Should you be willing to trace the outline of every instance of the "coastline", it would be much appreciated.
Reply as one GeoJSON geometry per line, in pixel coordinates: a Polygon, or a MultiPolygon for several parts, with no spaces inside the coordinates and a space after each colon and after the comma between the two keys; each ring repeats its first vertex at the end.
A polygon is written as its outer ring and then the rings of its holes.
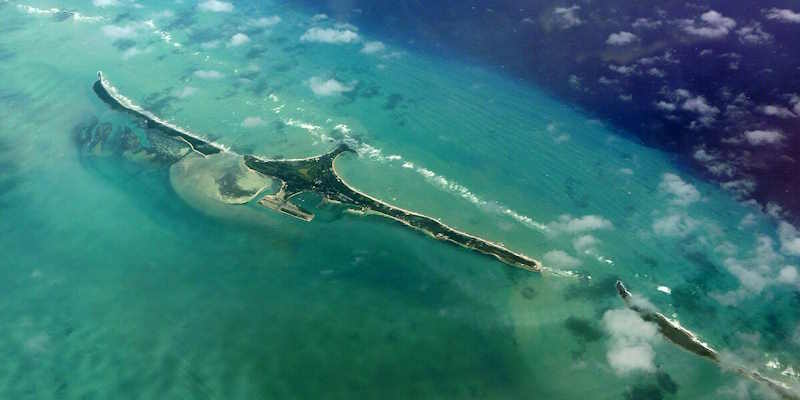
{"type": "MultiPolygon", "coordinates": [[[[249,170],[282,182],[281,188],[277,194],[264,196],[258,201],[261,205],[305,221],[313,220],[313,214],[291,203],[290,199],[303,191],[319,192],[325,199],[359,209],[364,214],[375,214],[399,222],[408,227],[424,233],[434,239],[451,243],[492,257],[505,264],[533,272],[540,272],[544,270],[540,262],[523,254],[512,251],[500,244],[453,228],[432,217],[395,206],[360,191],[345,182],[335,168],[335,161],[341,153],[354,150],[343,143],[330,152],[306,158],[273,160],[263,159],[254,155],[243,155],[244,164],[249,170]]],[[[119,108],[140,118],[166,135],[188,144],[191,150],[205,157],[222,152],[226,152],[239,156],[239,154],[221,145],[209,141],[184,129],[162,120],[125,97],[98,70],[98,79],[92,87],[99,98],[114,108],[119,108]]]]}

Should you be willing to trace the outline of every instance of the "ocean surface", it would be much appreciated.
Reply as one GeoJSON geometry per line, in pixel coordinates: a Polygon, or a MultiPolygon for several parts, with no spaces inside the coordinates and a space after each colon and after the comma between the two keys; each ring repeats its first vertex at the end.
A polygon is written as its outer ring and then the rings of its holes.
{"type": "Polygon", "coordinates": [[[719,350],[727,364],[743,366],[790,385],[798,385],[800,368],[800,254],[797,230],[712,184],[695,178],[670,156],[632,141],[629,136],[534,87],[478,65],[413,50],[286,2],[241,2],[73,1],[0,1],[0,333],[0,399],[255,399],[278,398],[682,399],[773,398],[771,390],[672,345],[626,311],[614,288],[616,279],[719,350]],[[491,258],[434,240],[380,217],[352,215],[309,194],[298,200],[318,216],[308,224],[252,203],[235,206],[220,203],[190,172],[82,154],[74,137],[89,120],[142,130],[130,116],[108,108],[91,90],[99,69],[128,98],[163,118],[243,154],[292,158],[324,153],[345,137],[358,141],[358,154],[339,158],[337,168],[352,186],[390,203],[430,215],[455,228],[492,240],[542,261],[552,272],[535,273],[509,267],[491,258]]]}

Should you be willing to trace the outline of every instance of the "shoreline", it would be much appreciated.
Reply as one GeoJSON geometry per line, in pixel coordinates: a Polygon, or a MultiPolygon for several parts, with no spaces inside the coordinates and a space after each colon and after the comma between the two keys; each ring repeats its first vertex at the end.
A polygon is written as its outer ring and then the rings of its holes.
{"type": "MultiPolygon", "coordinates": [[[[304,158],[272,160],[252,155],[240,155],[226,147],[212,142],[162,119],[142,108],[123,95],[98,71],[98,79],[92,87],[102,101],[144,120],[146,124],[172,138],[188,145],[190,149],[204,157],[223,152],[243,157],[243,163],[249,170],[282,182],[281,188],[276,194],[264,196],[258,201],[260,205],[305,221],[311,221],[315,215],[290,202],[292,197],[303,192],[316,192],[329,201],[337,202],[353,210],[360,210],[362,215],[375,214],[396,221],[414,230],[419,231],[437,240],[447,242],[490,256],[507,265],[535,272],[546,270],[539,261],[520,253],[507,249],[504,245],[453,228],[432,217],[396,206],[362,192],[345,182],[336,170],[335,162],[341,153],[355,151],[343,142],[327,153],[304,158]]],[[[248,203],[259,196],[265,188],[261,188],[248,203]]]]}
{"type": "MultiPolygon", "coordinates": [[[[528,267],[520,265],[515,265],[521,268],[534,272],[541,272],[543,268],[539,261],[531,258],[524,254],[515,252],[506,248],[505,246],[490,240],[481,238],[476,236],[456,229],[433,218],[420,213],[408,210],[401,207],[392,205],[360,191],[349,184],[343,179],[335,167],[335,162],[339,155],[333,159],[332,165],[333,173],[339,178],[343,185],[347,186],[350,190],[381,204],[401,211],[405,213],[418,216],[436,221],[444,227],[454,232],[471,238],[475,240],[479,240],[490,245],[504,250],[516,256],[527,260],[536,266],[534,267],[528,267]]],[[[402,223],[418,231],[421,231],[435,239],[447,241],[458,245],[462,247],[479,251],[479,250],[467,247],[460,243],[449,239],[445,239],[438,237],[427,231],[417,228],[403,220],[378,212],[376,214],[402,223]]],[[[503,263],[507,263],[494,254],[484,253],[484,254],[493,256],[503,263]]],[[[367,210],[364,215],[371,214],[367,210]]]]}

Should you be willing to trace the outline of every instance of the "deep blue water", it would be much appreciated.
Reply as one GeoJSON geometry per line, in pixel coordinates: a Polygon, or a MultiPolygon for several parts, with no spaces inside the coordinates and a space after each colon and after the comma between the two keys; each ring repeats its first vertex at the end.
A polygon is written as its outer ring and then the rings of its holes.
{"type": "MultiPolygon", "coordinates": [[[[503,11],[476,7],[483,22],[469,25],[472,11],[454,3],[450,16],[437,7],[408,6],[403,15],[387,9],[380,18],[353,3],[302,7],[293,2],[155,1],[0,1],[0,294],[0,399],[490,398],[711,399],[769,398],[774,392],[725,368],[737,365],[796,386],[800,361],[800,234],[781,212],[747,203],[695,174],[686,160],[637,140],[642,131],[599,119],[601,112],[556,91],[554,76],[569,76],[570,63],[542,68],[540,81],[511,72],[436,33],[440,25],[500,54],[515,47],[488,45],[513,25],[493,19],[503,11]],[[318,215],[307,223],[250,202],[234,205],[222,198],[219,182],[245,152],[267,157],[304,157],[324,153],[346,137],[358,150],[336,162],[342,177],[360,190],[541,260],[550,271],[535,274],[430,238],[380,217],[355,215],[310,193],[295,200],[318,215]],[[92,88],[99,68],[126,97],[165,119],[233,150],[208,157],[192,154],[170,164],[118,147],[88,146],[76,139],[85,129],[103,127],[156,141],[153,130],[98,99],[92,88]],[[614,287],[617,279],[720,351],[724,367],[674,346],[622,302],[614,287]]],[[[567,12],[579,11],[569,29],[553,30],[553,8],[542,5],[525,25],[550,26],[550,46],[541,50],[560,55],[559,35],[576,35],[582,46],[605,41],[609,32],[580,31],[602,19],[602,9],[560,3],[561,26],[567,12]]],[[[770,152],[788,151],[789,130],[778,140],[764,133],[726,145],[770,152]]],[[[702,109],[698,88],[684,95],[670,90],[674,107],[702,109]]],[[[699,157],[724,172],[723,155],[708,144],[699,157]]],[[[751,23],[736,14],[737,28],[720,16],[708,14],[738,41],[738,28],[751,23]]],[[[708,11],[677,4],[667,12],[696,17],[708,11]]],[[[714,123],[723,123],[720,99],[703,94],[719,112],[714,123]]],[[[788,111],[793,98],[775,97],[788,111]]],[[[654,39],[636,30],[643,44],[654,39]]],[[[647,107],[633,97],[629,107],[647,107]]],[[[613,106],[617,93],[603,97],[613,106]]]]}
{"type": "Polygon", "coordinates": [[[790,10],[798,4],[790,1],[712,1],[697,5],[680,1],[645,3],[612,0],[563,2],[541,1],[402,1],[384,2],[332,0],[322,3],[301,0],[309,9],[353,22],[378,36],[446,57],[465,58],[534,84],[621,128],[626,134],[647,144],[673,153],[699,176],[719,182],[742,200],[755,199],[764,207],[771,202],[780,205],[792,221],[800,215],[800,166],[796,163],[800,158],[800,108],[792,96],[800,93],[800,43],[795,39],[800,32],[800,23],[771,16],[770,9],[790,10]],[[683,99],[674,97],[675,90],[688,90],[693,98],[701,95],[712,109],[713,122],[700,122],[701,114],[681,108],[683,99]],[[779,131],[784,137],[778,144],[756,146],[741,138],[744,132],[755,130],[779,131]],[[699,29],[717,26],[702,21],[702,14],[713,11],[734,21],[705,36],[686,32],[693,27],[699,29]],[[610,33],[631,32],[638,38],[630,45],[612,46],[605,43],[610,33]],[[759,110],[765,106],[782,106],[794,116],[767,115],[759,110]],[[656,106],[660,102],[674,104],[677,110],[668,112],[656,106]],[[560,18],[557,9],[570,9],[572,20],[560,18]],[[610,68],[631,67],[631,72],[617,73],[610,68]],[[713,155],[714,160],[697,155],[698,149],[713,155]]]}

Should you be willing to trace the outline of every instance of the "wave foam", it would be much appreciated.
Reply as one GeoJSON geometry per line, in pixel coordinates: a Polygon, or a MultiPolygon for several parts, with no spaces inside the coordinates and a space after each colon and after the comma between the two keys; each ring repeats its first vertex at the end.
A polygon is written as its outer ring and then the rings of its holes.
{"type": "Polygon", "coordinates": [[[124,107],[134,111],[150,119],[159,124],[191,137],[205,142],[225,152],[232,152],[229,146],[219,143],[210,140],[187,130],[162,119],[149,111],[141,107],[125,96],[120,93],[116,87],[109,82],[101,72],[98,72],[98,77],[100,80],[102,85],[110,95],[124,107]]]}
{"type": "Polygon", "coordinates": [[[74,12],[53,7],[54,8],[40,8],[23,4],[16,4],[17,9],[30,15],[39,16],[54,16],[60,13],[67,13],[71,16],[69,18],[75,21],[82,22],[98,22],[104,20],[104,17],[100,16],[85,16],[78,12],[74,12]]]}
{"type": "Polygon", "coordinates": [[[22,11],[32,15],[53,15],[60,12],[61,10],[57,8],[51,8],[47,9],[39,8],[27,5],[17,4],[17,8],[22,11]]]}
{"type": "Polygon", "coordinates": [[[343,141],[354,149],[358,155],[375,161],[392,163],[393,162],[402,162],[401,167],[413,170],[419,174],[427,181],[437,187],[464,199],[484,210],[509,217],[526,226],[542,231],[550,230],[546,225],[538,222],[533,219],[497,202],[482,199],[465,186],[449,179],[431,170],[408,161],[401,155],[395,154],[384,156],[382,150],[356,139],[351,136],[352,130],[345,124],[337,124],[333,128],[344,137],[343,141]]]}
{"type": "Polygon", "coordinates": [[[144,21],[144,25],[151,29],[153,33],[159,36],[164,42],[178,48],[183,46],[180,43],[172,41],[172,37],[171,33],[160,29],[156,26],[154,20],[150,19],[151,20],[144,21]]]}

